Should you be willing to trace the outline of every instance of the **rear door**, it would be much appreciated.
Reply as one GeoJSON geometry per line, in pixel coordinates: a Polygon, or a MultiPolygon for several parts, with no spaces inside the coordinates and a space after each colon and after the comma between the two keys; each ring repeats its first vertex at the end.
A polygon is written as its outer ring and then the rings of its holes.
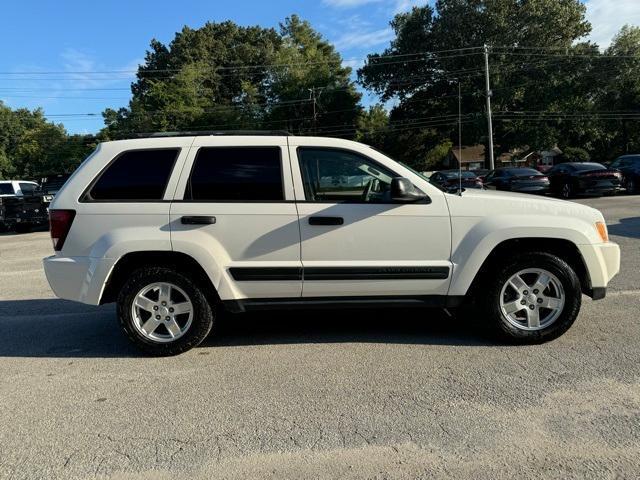
{"type": "Polygon", "coordinates": [[[285,137],[230,136],[226,137],[196,137],[184,166],[170,213],[172,249],[192,255],[214,278],[214,283],[222,300],[249,298],[300,298],[302,287],[302,268],[300,258],[300,235],[288,153],[285,137]]]}

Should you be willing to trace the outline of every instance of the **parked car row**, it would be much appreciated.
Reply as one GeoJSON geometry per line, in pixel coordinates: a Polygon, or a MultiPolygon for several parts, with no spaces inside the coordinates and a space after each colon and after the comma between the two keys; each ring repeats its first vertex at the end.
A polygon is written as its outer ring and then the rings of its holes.
{"type": "Polygon", "coordinates": [[[596,162],[569,162],[556,165],[544,173],[532,168],[520,167],[504,167],[489,171],[469,171],[447,170],[434,172],[429,179],[431,183],[450,193],[456,192],[461,188],[479,188],[537,194],[550,194],[567,199],[582,195],[614,195],[623,188],[630,194],[638,193],[640,182],[640,155],[627,155],[617,159],[608,167],[596,162]]]}

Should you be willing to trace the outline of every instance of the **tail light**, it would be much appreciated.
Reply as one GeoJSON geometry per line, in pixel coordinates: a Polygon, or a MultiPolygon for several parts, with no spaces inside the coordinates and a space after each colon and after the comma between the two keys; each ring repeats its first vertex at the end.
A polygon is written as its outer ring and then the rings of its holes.
{"type": "Polygon", "coordinates": [[[71,227],[73,221],[76,214],[75,210],[49,210],[50,232],[53,244],[54,251],[60,251],[63,247],[65,241],[71,227]]]}

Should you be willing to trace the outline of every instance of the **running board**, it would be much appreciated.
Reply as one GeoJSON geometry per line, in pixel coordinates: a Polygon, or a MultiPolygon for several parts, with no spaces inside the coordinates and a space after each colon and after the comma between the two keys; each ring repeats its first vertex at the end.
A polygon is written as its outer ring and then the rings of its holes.
{"type": "Polygon", "coordinates": [[[320,297],[253,299],[227,300],[222,302],[225,309],[233,313],[238,313],[250,311],[299,309],[339,309],[352,308],[356,309],[377,307],[384,308],[455,308],[461,306],[466,296],[425,295],[427,296],[410,296],[394,297],[386,296],[364,297],[320,297]]]}

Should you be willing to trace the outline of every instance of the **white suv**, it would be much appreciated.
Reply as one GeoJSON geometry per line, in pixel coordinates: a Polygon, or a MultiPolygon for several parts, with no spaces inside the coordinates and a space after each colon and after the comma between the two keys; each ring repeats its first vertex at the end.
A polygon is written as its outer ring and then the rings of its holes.
{"type": "Polygon", "coordinates": [[[175,355],[196,346],[211,332],[217,306],[236,312],[259,309],[371,306],[398,307],[422,306],[451,308],[472,305],[477,317],[513,343],[538,343],[558,337],[571,326],[579,312],[582,292],[594,299],[604,298],[608,281],[619,271],[619,246],[609,242],[603,216],[597,210],[570,202],[502,192],[468,190],[461,195],[442,192],[417,173],[368,146],[341,139],[252,134],[155,137],[102,143],[65,184],[51,206],[51,233],[56,254],[43,260],[48,281],[58,297],[96,305],[117,301],[119,321],[128,337],[148,354],[175,355]]]}

